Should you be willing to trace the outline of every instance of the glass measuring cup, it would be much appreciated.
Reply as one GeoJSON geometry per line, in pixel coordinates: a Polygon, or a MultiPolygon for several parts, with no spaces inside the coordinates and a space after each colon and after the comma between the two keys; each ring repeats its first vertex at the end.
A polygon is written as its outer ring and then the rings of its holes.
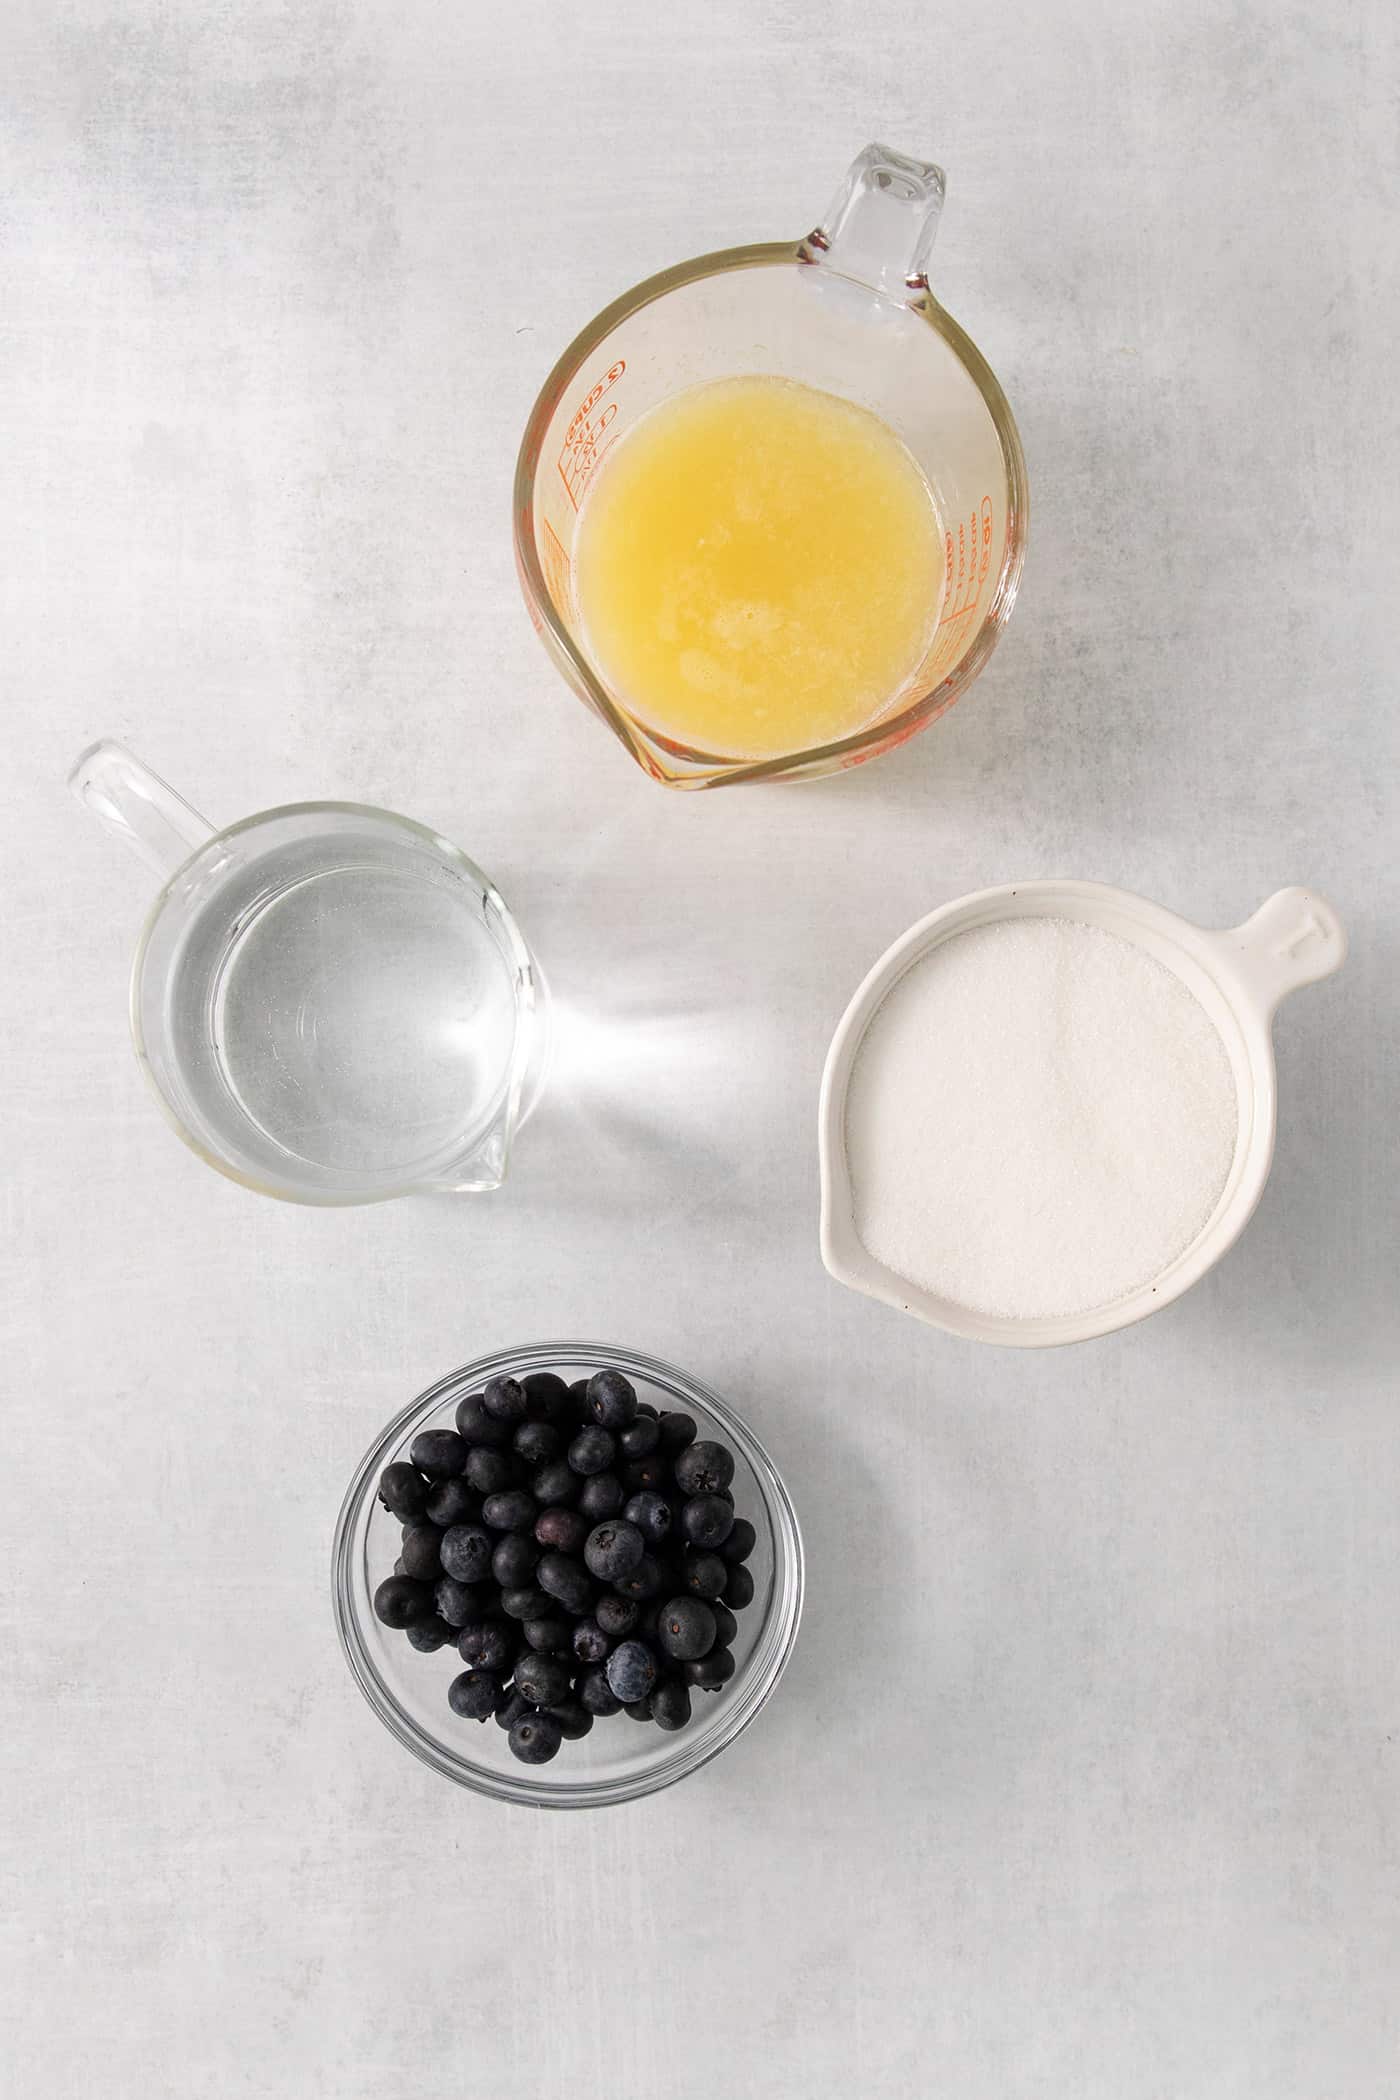
{"type": "Polygon", "coordinates": [[[174,1128],[203,1159],[234,1180],[282,1199],[325,1205],[367,1202],[418,1191],[481,1191],[501,1184],[513,1136],[538,1096],[547,1049],[547,998],[537,964],[493,883],[456,846],[405,817],[363,805],[317,801],[268,810],[218,832],[118,743],[102,742],[82,754],[69,780],[76,797],[165,880],[144,928],[132,968],[130,1014],[135,1050],[174,1128]]]}
{"type": "Polygon", "coordinates": [[[1004,393],[977,348],[929,291],[927,268],[946,186],[941,169],[872,144],[856,159],[822,223],[802,241],[742,246],[686,261],[635,286],[597,316],[563,353],[536,400],[522,440],[513,495],[517,568],[530,614],[559,669],[647,771],[668,786],[709,787],[735,780],[808,777],[850,767],[904,742],[949,707],[984,665],[1010,614],[1021,574],[1027,519],[1026,473],[1019,438],[1004,393]],[[840,739],[761,761],[702,751],[671,740],[641,720],[594,660],[576,608],[575,559],[581,505],[602,456],[651,408],[684,388],[735,375],[778,375],[843,397],[875,412],[907,446],[929,483],[944,529],[944,577],[930,577],[929,603],[942,608],[922,660],[872,723],[840,739]]]}

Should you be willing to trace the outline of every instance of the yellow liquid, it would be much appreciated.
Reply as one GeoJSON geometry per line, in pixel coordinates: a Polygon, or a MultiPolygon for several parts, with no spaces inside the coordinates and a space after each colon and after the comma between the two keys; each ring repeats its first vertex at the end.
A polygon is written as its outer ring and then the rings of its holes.
{"type": "Polygon", "coordinates": [[[680,393],[652,410],[604,456],[581,511],[576,544],[575,597],[589,652],[630,714],[672,740],[714,755],[759,758],[791,753],[853,733],[883,713],[918,667],[936,625],[944,574],[943,532],[929,487],[906,447],[876,415],[838,397],[785,379],[752,377],[714,382],[680,393]]]}

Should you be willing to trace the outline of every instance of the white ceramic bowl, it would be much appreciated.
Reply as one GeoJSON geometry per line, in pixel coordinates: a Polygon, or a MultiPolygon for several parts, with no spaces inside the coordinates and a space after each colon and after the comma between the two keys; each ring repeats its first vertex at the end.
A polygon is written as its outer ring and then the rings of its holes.
{"type": "Polygon", "coordinates": [[[1021,1347],[1044,1347],[1088,1339],[1128,1326],[1169,1304],[1198,1280],[1236,1240],[1259,1201],[1272,1164],[1276,1119],[1276,1077],[1271,1030],[1274,1013],[1285,994],[1332,974],[1346,958],[1346,936],[1333,910],[1315,893],[1296,887],[1275,892],[1244,925],[1225,931],[1205,931],[1164,908],[1123,890],[1090,882],[1053,880],[996,887],[960,898],[920,920],[886,951],[858,989],[838,1026],[827,1057],[820,1098],[821,1246],[824,1265],[837,1280],[958,1336],[1021,1347]],[[984,1315],[924,1290],[873,1259],[858,1238],[846,1153],[845,1115],[848,1084],[860,1043],[875,1013],[897,980],[930,949],[956,935],[999,920],[1051,916],[1097,926],[1137,945],[1175,972],[1201,1003],[1217,1028],[1230,1058],[1239,1105],[1239,1130],[1233,1162],[1215,1209],[1196,1239],[1147,1286],[1084,1314],[1022,1320],[984,1315]]]}

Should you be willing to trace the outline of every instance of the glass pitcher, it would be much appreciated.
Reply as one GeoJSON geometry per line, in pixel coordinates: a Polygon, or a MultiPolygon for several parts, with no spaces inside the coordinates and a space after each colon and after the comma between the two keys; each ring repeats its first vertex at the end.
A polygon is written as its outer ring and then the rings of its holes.
{"type": "Polygon", "coordinates": [[[517,568],[530,614],[558,667],[646,770],[667,785],[696,788],[738,780],[799,778],[851,767],[905,741],[947,709],[983,667],[1012,610],[1022,566],[1027,522],[1026,474],[1019,438],[1002,389],[974,344],[929,292],[927,269],[944,193],[942,170],[872,144],[856,159],[823,222],[803,240],[738,247],[684,262],[634,287],[597,316],[564,352],[538,397],[524,433],[513,492],[517,568]],[[726,757],[674,742],[639,720],[590,655],[575,603],[575,547],[581,504],[605,451],[649,410],[681,389],[742,374],[793,379],[867,407],[901,438],[928,481],[944,530],[944,576],[930,578],[929,603],[941,610],[921,663],[874,721],[839,740],[761,760],[726,757]]]}
{"type": "Polygon", "coordinates": [[[420,824],[374,807],[334,802],[306,803],[265,811],[218,832],[120,745],[104,741],[83,754],[69,779],[77,798],[165,879],[140,939],[131,980],[130,1017],[136,1052],[173,1126],[200,1157],[237,1182],[284,1199],[323,1205],[369,1202],[421,1190],[476,1191],[497,1187],[505,1176],[512,1138],[538,1096],[547,1052],[547,997],[537,965],[495,886],[459,849],[420,824]]]}

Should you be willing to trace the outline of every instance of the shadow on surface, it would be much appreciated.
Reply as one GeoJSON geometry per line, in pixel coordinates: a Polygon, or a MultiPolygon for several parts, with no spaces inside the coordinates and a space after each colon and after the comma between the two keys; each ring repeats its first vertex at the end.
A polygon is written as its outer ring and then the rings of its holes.
{"type": "Polygon", "coordinates": [[[1247,1324],[1250,1346],[1280,1362],[1313,1364],[1339,1378],[1345,1369],[1392,1367],[1400,1347],[1400,1295],[1393,1287],[1394,1250],[1400,1238],[1400,1185],[1394,1165],[1394,1133],[1400,1122],[1400,1064],[1388,1050],[1400,1029],[1400,1001],[1395,990],[1400,951],[1393,939],[1375,940],[1367,926],[1353,929],[1349,961],[1337,977],[1294,994],[1281,1009],[1274,1029],[1279,1081],[1278,1135],[1273,1169],[1259,1210],[1230,1254],[1177,1308],[1182,1322],[1247,1324]]]}

